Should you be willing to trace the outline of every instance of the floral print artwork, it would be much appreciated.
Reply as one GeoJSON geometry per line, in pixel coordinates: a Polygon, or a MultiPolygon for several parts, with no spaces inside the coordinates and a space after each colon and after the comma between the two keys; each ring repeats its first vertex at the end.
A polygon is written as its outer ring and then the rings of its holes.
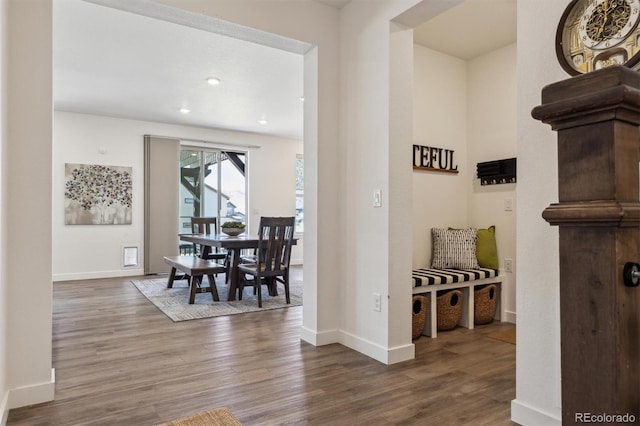
{"type": "Polygon", "coordinates": [[[65,224],[74,225],[108,224],[110,225],[131,224],[132,208],[132,167],[77,164],[66,163],[65,168],[65,224]]]}

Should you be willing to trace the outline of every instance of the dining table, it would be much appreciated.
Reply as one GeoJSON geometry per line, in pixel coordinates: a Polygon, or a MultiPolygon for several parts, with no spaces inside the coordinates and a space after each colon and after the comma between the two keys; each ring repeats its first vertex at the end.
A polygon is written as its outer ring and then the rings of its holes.
{"type": "MultiPolygon", "coordinates": [[[[236,294],[239,287],[240,276],[238,268],[243,250],[258,249],[259,237],[257,234],[248,234],[244,233],[236,236],[231,236],[224,234],[213,233],[211,234],[178,234],[180,240],[201,245],[200,256],[205,257],[210,253],[213,248],[221,248],[227,251],[230,257],[229,268],[229,282],[228,301],[236,300],[236,294]]],[[[268,285],[270,296],[277,296],[277,291],[275,285],[268,285]]],[[[296,245],[298,239],[294,238],[291,244],[296,245]]]]}

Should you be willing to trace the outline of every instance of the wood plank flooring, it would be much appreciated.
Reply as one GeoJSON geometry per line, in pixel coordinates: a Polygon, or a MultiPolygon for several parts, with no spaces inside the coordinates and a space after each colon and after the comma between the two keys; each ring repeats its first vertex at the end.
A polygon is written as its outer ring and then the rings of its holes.
{"type": "Polygon", "coordinates": [[[515,346],[486,337],[491,333],[515,326],[511,324],[494,323],[469,330],[462,328],[440,333],[437,339],[422,337],[416,341],[416,359],[388,366],[338,344],[315,347],[300,340],[299,331],[302,321],[302,307],[174,323],[156,308],[125,278],[54,283],[53,360],[56,371],[56,396],[53,402],[11,410],[7,425],[154,425],[225,405],[245,425],[510,425],[510,401],[515,398],[515,346]]]}

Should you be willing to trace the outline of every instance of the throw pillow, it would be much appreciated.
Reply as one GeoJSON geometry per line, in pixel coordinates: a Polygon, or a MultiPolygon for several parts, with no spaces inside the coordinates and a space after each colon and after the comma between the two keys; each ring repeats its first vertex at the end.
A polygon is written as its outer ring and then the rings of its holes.
{"type": "Polygon", "coordinates": [[[493,269],[495,270],[499,269],[499,261],[497,252],[497,248],[495,236],[495,226],[491,226],[487,229],[477,229],[477,260],[480,267],[493,269]]]}
{"type": "Polygon", "coordinates": [[[450,230],[437,228],[432,228],[432,268],[437,269],[453,268],[460,269],[477,269],[479,266],[477,260],[476,249],[477,229],[473,228],[461,229],[454,229],[450,230]]]}

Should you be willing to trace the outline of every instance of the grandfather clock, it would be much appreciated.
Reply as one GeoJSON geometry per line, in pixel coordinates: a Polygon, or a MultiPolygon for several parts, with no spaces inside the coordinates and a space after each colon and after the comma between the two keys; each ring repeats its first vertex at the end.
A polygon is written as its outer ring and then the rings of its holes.
{"type": "Polygon", "coordinates": [[[562,396],[562,419],[564,425],[583,423],[586,416],[601,416],[598,423],[621,423],[621,416],[640,418],[640,287],[635,287],[639,281],[631,265],[640,261],[640,194],[639,176],[640,144],[640,73],[625,67],[614,66],[585,74],[547,86],[542,90],[542,104],[532,110],[533,117],[552,126],[557,133],[558,159],[559,201],[545,209],[542,216],[550,225],[559,226],[562,396]]]}

